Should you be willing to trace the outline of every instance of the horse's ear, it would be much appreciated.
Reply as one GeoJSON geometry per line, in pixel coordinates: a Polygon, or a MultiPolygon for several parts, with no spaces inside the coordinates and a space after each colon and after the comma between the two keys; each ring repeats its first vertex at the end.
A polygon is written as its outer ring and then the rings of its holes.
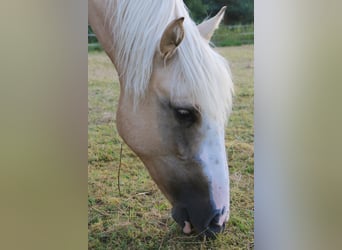
{"type": "Polygon", "coordinates": [[[184,17],[182,17],[172,21],[166,28],[162,36],[160,43],[160,51],[162,56],[164,60],[166,60],[172,57],[180,43],[181,43],[184,37],[184,26],[183,28],[184,17]]]}
{"type": "Polygon", "coordinates": [[[209,42],[214,32],[218,27],[224,16],[226,8],[228,8],[225,6],[221,8],[221,9],[215,16],[209,19],[204,21],[200,24],[197,26],[203,38],[207,40],[209,42]]]}

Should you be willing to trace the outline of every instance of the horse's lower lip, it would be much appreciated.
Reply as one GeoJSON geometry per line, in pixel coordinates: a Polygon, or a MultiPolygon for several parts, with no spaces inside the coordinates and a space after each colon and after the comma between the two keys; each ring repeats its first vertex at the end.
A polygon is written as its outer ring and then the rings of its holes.
{"type": "MultiPolygon", "coordinates": [[[[202,238],[206,237],[208,239],[214,240],[216,239],[218,234],[223,232],[225,228],[225,222],[222,226],[216,225],[212,225],[210,226],[205,230],[198,234],[198,237],[202,238]]],[[[191,223],[187,221],[184,221],[184,224],[183,233],[188,234],[190,234],[193,230],[191,223]]]]}
{"type": "MultiPolygon", "coordinates": [[[[222,226],[221,226],[217,224],[211,224],[208,228],[204,230],[200,233],[199,234],[200,237],[206,237],[209,239],[216,239],[217,235],[218,234],[223,232],[225,228],[225,224],[224,222],[222,226]]],[[[188,221],[184,221],[183,233],[188,234],[189,234],[193,231],[193,227],[191,223],[188,221]]]]}

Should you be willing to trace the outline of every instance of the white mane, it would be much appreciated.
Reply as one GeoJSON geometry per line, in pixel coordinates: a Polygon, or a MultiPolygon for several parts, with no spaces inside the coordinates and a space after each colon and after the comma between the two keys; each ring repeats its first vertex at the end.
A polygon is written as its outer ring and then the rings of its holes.
{"type": "Polygon", "coordinates": [[[108,5],[107,12],[107,19],[112,26],[112,32],[115,42],[116,65],[120,66],[120,75],[126,83],[125,87],[127,91],[133,94],[137,102],[143,98],[146,92],[149,82],[153,67],[153,59],[163,33],[167,25],[176,18],[181,17],[185,17],[184,25],[185,33],[184,39],[178,48],[174,66],[178,73],[171,91],[172,96],[176,96],[183,91],[189,91],[190,95],[193,99],[193,103],[199,105],[200,109],[222,122],[225,122],[230,112],[232,104],[232,100],[233,84],[230,75],[229,67],[225,59],[213,50],[205,40],[201,36],[195,24],[191,19],[185,6],[182,0],[107,0],[108,5]]]}

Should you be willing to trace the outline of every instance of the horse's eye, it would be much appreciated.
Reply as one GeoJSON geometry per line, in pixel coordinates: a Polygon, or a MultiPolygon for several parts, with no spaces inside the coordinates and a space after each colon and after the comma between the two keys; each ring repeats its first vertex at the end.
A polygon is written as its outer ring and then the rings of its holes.
{"type": "Polygon", "coordinates": [[[197,119],[197,113],[194,109],[184,108],[175,108],[174,110],[176,119],[182,124],[186,126],[191,126],[197,119]]]}

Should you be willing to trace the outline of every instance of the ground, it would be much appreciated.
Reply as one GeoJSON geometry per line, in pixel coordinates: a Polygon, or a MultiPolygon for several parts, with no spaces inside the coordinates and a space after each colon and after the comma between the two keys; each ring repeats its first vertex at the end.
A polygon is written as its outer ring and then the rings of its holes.
{"type": "Polygon", "coordinates": [[[187,236],[183,234],[181,229],[171,217],[170,212],[171,206],[154,183],[142,163],[127,146],[118,135],[115,123],[115,114],[119,91],[118,79],[114,67],[104,52],[90,52],[88,56],[88,87],[89,91],[88,135],[88,227],[89,249],[253,249],[254,243],[254,136],[253,118],[254,114],[253,59],[253,44],[244,46],[216,48],[219,52],[229,60],[235,86],[235,93],[233,111],[226,129],[226,145],[229,162],[231,204],[230,219],[224,232],[214,241],[199,239],[195,235],[187,236]],[[120,193],[118,186],[118,177],[121,157],[120,179],[120,193]],[[122,146],[122,157],[119,156],[122,146]]]}

